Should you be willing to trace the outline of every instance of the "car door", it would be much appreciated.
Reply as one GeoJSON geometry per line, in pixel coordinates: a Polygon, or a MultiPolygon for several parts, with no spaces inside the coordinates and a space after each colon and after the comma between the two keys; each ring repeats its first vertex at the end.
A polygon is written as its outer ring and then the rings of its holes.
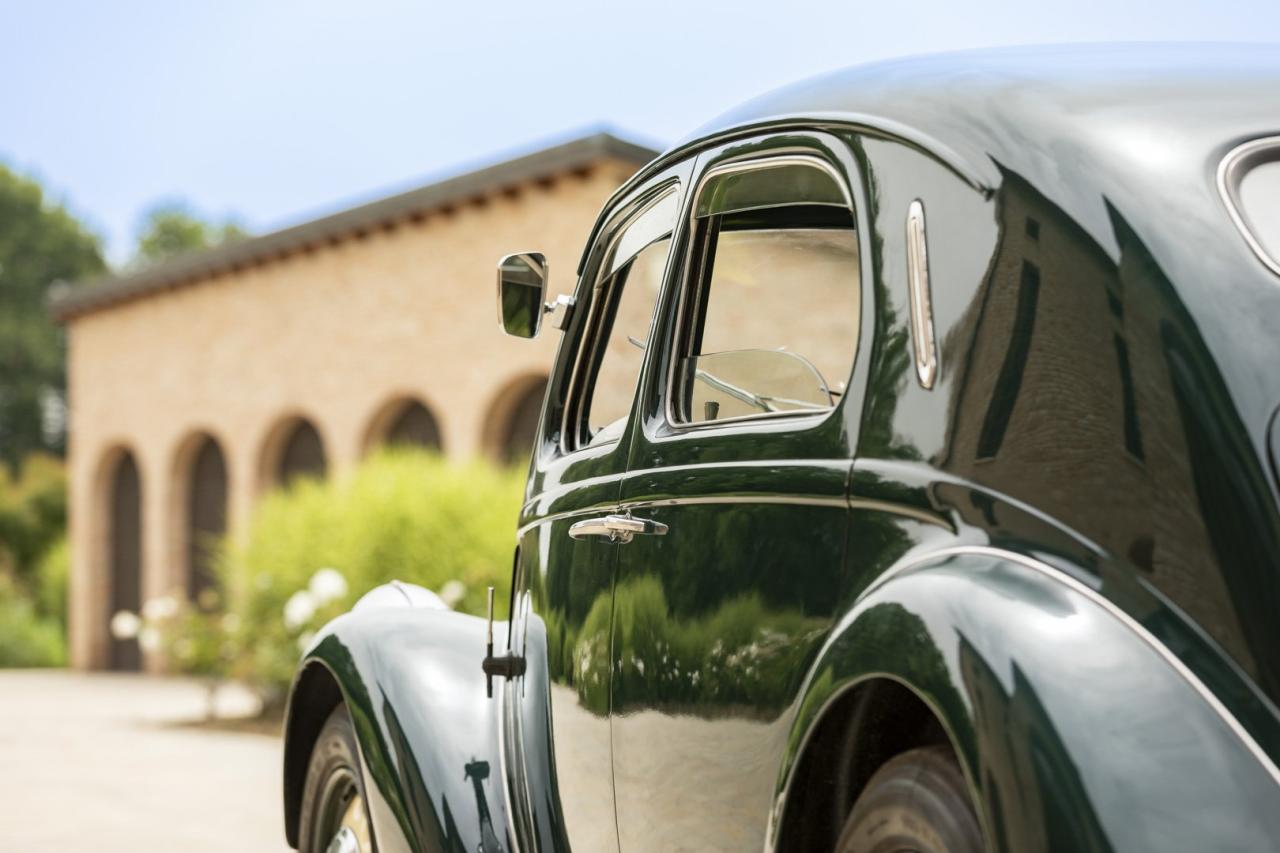
{"type": "Polygon", "coordinates": [[[616,550],[608,537],[576,534],[573,526],[615,514],[629,451],[631,415],[656,301],[667,266],[690,163],[660,171],[609,205],[589,249],[548,390],[518,535],[510,640],[512,652],[527,659],[526,674],[504,686],[505,765],[520,837],[537,837],[547,849],[611,850],[617,848],[608,714],[610,679],[608,647],[616,550]]]}
{"type": "Polygon", "coordinates": [[[852,592],[844,571],[848,512],[846,494],[865,367],[853,370],[862,321],[864,235],[855,222],[856,169],[846,146],[832,135],[789,132],[730,144],[702,155],[683,223],[689,245],[659,316],[640,405],[644,423],[632,440],[628,473],[622,485],[621,515],[633,521],[635,534],[619,547],[613,623],[612,737],[621,850],[759,849],[764,841],[789,727],[805,672],[831,628],[838,601],[852,592]]]}

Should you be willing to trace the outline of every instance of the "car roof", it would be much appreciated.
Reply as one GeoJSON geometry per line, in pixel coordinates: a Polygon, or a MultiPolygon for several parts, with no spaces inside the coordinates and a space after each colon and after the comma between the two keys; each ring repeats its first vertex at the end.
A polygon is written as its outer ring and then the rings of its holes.
{"type": "Polygon", "coordinates": [[[1070,145],[1102,155],[1125,157],[1133,154],[1134,133],[1150,136],[1171,132],[1179,139],[1212,139],[1218,144],[1280,129],[1280,45],[1172,44],[1117,44],[1109,45],[1066,45],[965,51],[854,66],[803,81],[750,100],[700,128],[687,141],[718,135],[737,127],[818,118],[883,126],[954,152],[976,170],[991,175],[984,160],[993,155],[1011,155],[1029,146],[1070,145]]]}
{"type": "Polygon", "coordinates": [[[1159,44],[1063,45],[966,51],[873,63],[824,74],[755,98],[709,122],[656,161],[655,166],[719,139],[752,129],[826,122],[856,125],[906,140],[936,155],[981,189],[995,189],[1009,172],[1019,174],[1067,212],[1106,249],[1113,249],[1107,204],[1146,204],[1159,197],[1176,209],[1179,199],[1203,218],[1206,195],[1213,189],[1217,165],[1230,149],[1249,139],[1280,133],[1280,44],[1159,44]]]}

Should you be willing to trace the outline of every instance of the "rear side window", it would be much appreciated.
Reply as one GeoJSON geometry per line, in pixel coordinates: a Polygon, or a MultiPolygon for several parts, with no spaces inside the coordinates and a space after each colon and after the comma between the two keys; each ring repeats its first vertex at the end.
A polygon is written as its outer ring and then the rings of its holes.
{"type": "Polygon", "coordinates": [[[858,341],[860,302],[859,250],[853,215],[840,182],[817,160],[780,158],[713,171],[702,185],[694,206],[694,235],[691,271],[682,299],[671,420],[686,424],[824,412],[835,405],[849,380],[858,341]]]}
{"type": "Polygon", "coordinates": [[[1225,159],[1221,174],[1220,187],[1233,219],[1258,257],[1274,272],[1280,275],[1280,137],[1254,141],[1238,147],[1225,159]]]}

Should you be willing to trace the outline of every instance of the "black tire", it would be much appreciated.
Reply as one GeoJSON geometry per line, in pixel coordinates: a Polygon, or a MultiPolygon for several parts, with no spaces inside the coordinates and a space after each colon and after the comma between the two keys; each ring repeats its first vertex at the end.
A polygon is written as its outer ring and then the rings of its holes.
{"type": "Polygon", "coordinates": [[[961,770],[950,750],[945,747],[928,747],[910,750],[888,761],[872,777],[855,803],[840,835],[836,849],[842,853],[981,853],[984,849],[981,831],[961,770]]]}
{"type": "Polygon", "coordinates": [[[355,830],[360,839],[359,850],[363,853],[374,853],[358,756],[358,748],[354,729],[346,707],[340,704],[330,715],[322,728],[312,749],[302,796],[299,829],[299,853],[326,853],[335,835],[355,816],[355,830]]]}

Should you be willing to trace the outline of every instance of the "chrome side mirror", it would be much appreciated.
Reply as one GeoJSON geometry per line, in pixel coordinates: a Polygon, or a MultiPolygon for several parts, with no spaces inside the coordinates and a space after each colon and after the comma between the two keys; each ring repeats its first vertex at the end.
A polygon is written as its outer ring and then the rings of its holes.
{"type": "Polygon", "coordinates": [[[500,260],[498,267],[498,306],[500,325],[507,334],[523,338],[534,338],[540,332],[543,313],[552,313],[552,323],[555,328],[563,330],[571,316],[574,300],[571,296],[559,295],[552,304],[545,301],[548,267],[543,253],[526,252],[507,255],[500,260]]]}
{"type": "Polygon", "coordinates": [[[499,320],[504,331],[511,336],[534,339],[540,330],[544,311],[547,274],[547,263],[543,253],[527,252],[507,255],[500,260],[497,274],[499,320]]]}

